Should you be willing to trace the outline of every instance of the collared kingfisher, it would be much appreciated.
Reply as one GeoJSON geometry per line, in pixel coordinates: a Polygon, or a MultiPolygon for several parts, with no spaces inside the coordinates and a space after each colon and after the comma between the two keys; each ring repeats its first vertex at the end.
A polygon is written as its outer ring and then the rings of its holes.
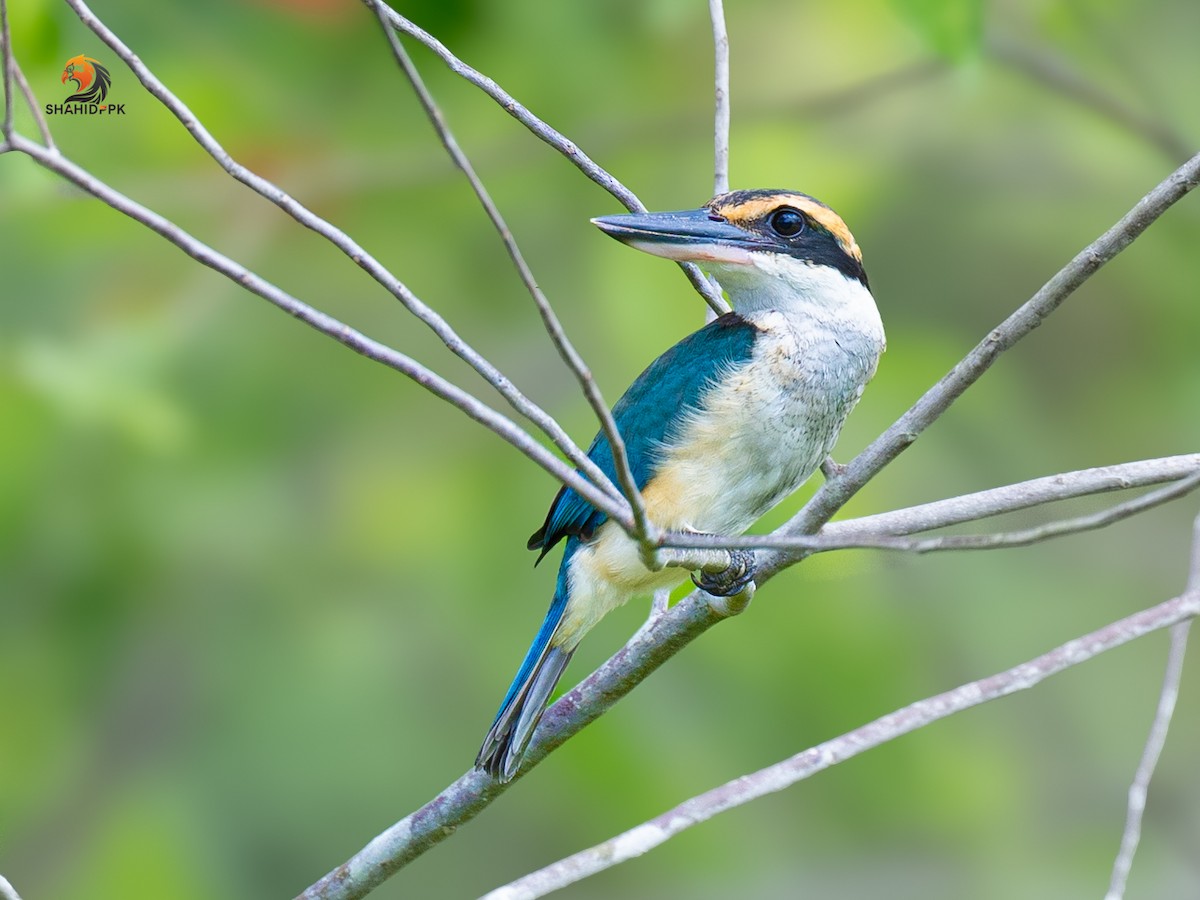
{"type": "MultiPolygon", "coordinates": [[[[858,245],[842,219],[828,206],[805,194],[783,190],[746,190],[720,194],[699,210],[605,216],[591,220],[605,233],[634,248],[670,260],[696,262],[717,278],[734,308],[668,349],[637,378],[612,409],[650,522],[665,531],[738,535],[802,484],[825,460],[886,349],[883,326],[869,287],[858,245]]],[[[568,487],[556,495],[545,521],[527,543],[543,557],[562,540],[566,543],[550,608],[507,693],[475,763],[502,782],[514,777],[551,693],[582,637],[608,612],[632,598],[679,586],[689,575],[679,568],[647,569],[633,538],[568,487]]],[[[737,593],[753,577],[752,554],[742,554],[741,570],[728,577],[693,578],[710,593],[737,593]]],[[[592,442],[587,455],[616,483],[611,445],[601,432],[592,442]]]]}

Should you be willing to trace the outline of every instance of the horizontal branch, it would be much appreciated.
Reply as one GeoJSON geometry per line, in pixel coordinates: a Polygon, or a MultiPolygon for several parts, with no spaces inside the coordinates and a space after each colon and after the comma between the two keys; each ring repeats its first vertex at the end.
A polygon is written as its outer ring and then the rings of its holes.
{"type": "Polygon", "coordinates": [[[1106,626],[1013,668],[909,705],[776,764],[741,777],[698,796],[649,821],[592,848],[573,855],[487,894],[485,900],[532,900],[642,854],[695,825],[768,794],[779,791],[846,760],[958,712],[1033,687],[1053,675],[1152,632],[1189,620],[1200,614],[1200,592],[1192,591],[1106,626]]]}
{"type": "MultiPolygon", "coordinates": [[[[146,90],[177,118],[197,143],[229,175],[278,207],[300,224],[321,236],[367,273],[435,334],[452,353],[464,361],[500,393],[513,409],[537,426],[603,492],[624,505],[625,501],[599,468],[548,413],[522,393],[506,376],[456,332],[443,317],[422,301],[401,281],[346,233],[310,210],[278,186],[238,163],[208,131],[191,110],[160,81],[130,48],[93,13],[83,0],[65,0],[76,14],[131,70],[146,90]]],[[[629,521],[626,514],[618,521],[629,521]]]]}
{"type": "Polygon", "coordinates": [[[965,549],[992,549],[1024,545],[1066,534],[1096,529],[1184,495],[1200,487],[1200,454],[1190,454],[1064,473],[899,510],[859,518],[829,523],[814,535],[779,534],[727,536],[687,533],[664,534],[662,546],[688,548],[733,548],[800,549],[813,553],[856,548],[865,548],[920,552],[965,549]],[[1071,498],[1174,481],[1167,487],[1095,513],[1012,532],[972,535],[955,535],[913,539],[901,536],[981,519],[1071,498]]]}
{"type": "Polygon", "coordinates": [[[198,262],[218,272],[245,289],[259,296],[318,331],[334,339],[361,355],[402,373],[435,395],[448,402],[499,436],[564,484],[568,484],[590,502],[628,529],[633,527],[625,503],[603,492],[560,460],[510,420],[450,382],[396,350],[370,338],[337,319],[308,305],[210,247],[163,217],[105,184],[61,154],[14,133],[11,142],[13,149],[27,154],[43,167],[62,176],[87,193],[157,233],[198,262]]]}
{"type": "MultiPolygon", "coordinates": [[[[581,150],[577,145],[531,112],[489,77],[463,62],[436,38],[390,7],[375,0],[363,0],[373,8],[382,8],[393,27],[423,44],[442,60],[451,71],[482,91],[538,138],[564,156],[592,181],[608,192],[631,212],[646,212],[646,207],[635,194],[581,150]]],[[[680,263],[680,267],[711,309],[719,315],[730,310],[728,305],[694,263],[680,263]]]]}

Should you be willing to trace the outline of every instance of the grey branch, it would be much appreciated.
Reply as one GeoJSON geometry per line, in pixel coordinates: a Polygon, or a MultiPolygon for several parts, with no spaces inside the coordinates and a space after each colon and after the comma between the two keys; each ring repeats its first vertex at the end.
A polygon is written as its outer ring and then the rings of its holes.
{"type": "MultiPolygon", "coordinates": [[[[497,84],[494,80],[468,65],[448,50],[441,42],[387,5],[377,0],[362,0],[373,8],[382,10],[394,28],[422,43],[437,55],[453,72],[480,89],[538,138],[562,154],[587,177],[608,192],[632,212],[646,212],[646,207],[635,194],[595,162],[574,143],[535,115],[497,84]]],[[[698,267],[691,263],[680,263],[681,267],[690,281],[714,312],[721,314],[729,310],[728,304],[710,284],[698,267]]]]}
{"type": "Polygon", "coordinates": [[[20,896],[9,881],[2,875],[0,875],[0,900],[21,900],[20,896]]]}
{"type": "Polygon", "coordinates": [[[644,853],[681,832],[720,813],[789,786],[884,743],[963,710],[1036,686],[1046,678],[1154,631],[1191,619],[1200,613],[1200,592],[1192,591],[1118,621],[1058,647],[1021,665],[914,703],[774,765],[730,781],[612,839],[517,880],[486,895],[487,900],[531,900],[644,853]]]}
{"type": "Polygon", "coordinates": [[[108,186],[57,152],[14,133],[10,142],[13,149],[27,154],[45,168],[60,175],[109,206],[148,227],[202,264],[220,273],[247,290],[263,298],[318,331],[338,341],[361,355],[401,372],[437,396],[447,401],[501,437],[564,484],[568,484],[597,507],[629,529],[633,527],[624,503],[601,491],[552,454],[511,421],[450,382],[401,353],[366,336],[342,322],[306,304],[200,241],[168,220],[108,186]]]}
{"type": "Polygon", "coordinates": [[[584,395],[597,417],[612,450],[614,465],[622,491],[631,508],[635,530],[634,537],[650,546],[657,538],[656,530],[649,520],[629,462],[626,447],[609,408],[590,370],[567,336],[555,312],[539,286],[504,218],[451,131],[440,108],[428,90],[390,23],[380,3],[367,0],[375,11],[397,62],[405,74],[452,161],[463,173],[505,247],[524,285],[535,303],[552,343],[581,386],[584,395]]]}
{"type": "MultiPolygon", "coordinates": [[[[228,174],[280,208],[300,224],[323,237],[364,270],[436,334],[450,351],[463,360],[500,393],[515,410],[539,427],[572,462],[603,492],[619,499],[619,493],[602,472],[571,439],[552,417],[517,389],[508,378],[457,334],[448,322],[422,301],[385,267],[345,233],[304,206],[280,188],[235,161],[183,102],[166,87],[116,34],[109,29],[81,0],[65,0],[81,20],[128,66],[148,92],[161,102],[184,126],[196,141],[228,174]]],[[[627,523],[630,516],[624,515],[619,520],[627,523]]]]}
{"type": "Polygon", "coordinates": [[[883,549],[923,553],[932,551],[994,549],[1022,546],[1065,535],[1101,528],[1178,498],[1200,488],[1200,453],[1066,473],[952,498],[920,506],[827,524],[815,535],[782,534],[727,536],[672,533],[662,536],[663,546],[690,548],[733,548],[800,549],[813,553],[854,548],[883,549]],[[971,521],[1065,499],[1131,487],[1170,482],[1175,483],[1092,514],[1060,520],[1021,530],[998,533],[909,538],[904,535],[971,521]]]}
{"type": "MultiPolygon", "coordinates": [[[[1168,658],[1155,715],[1137,768],[1128,792],[1126,820],[1119,849],[1115,859],[1105,900],[1123,900],[1129,875],[1140,839],[1149,786],[1168,734],[1179,691],[1191,620],[1178,623],[1171,628],[1168,658]]],[[[1200,516],[1194,522],[1193,550],[1186,592],[1200,597],[1200,516]]]]}

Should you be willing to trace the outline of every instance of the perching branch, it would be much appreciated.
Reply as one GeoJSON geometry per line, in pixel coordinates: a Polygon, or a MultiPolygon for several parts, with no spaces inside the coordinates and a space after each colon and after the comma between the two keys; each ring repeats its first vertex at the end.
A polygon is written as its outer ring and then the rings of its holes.
{"type": "MultiPolygon", "coordinates": [[[[1190,620],[1200,614],[1200,591],[1190,588],[1184,594],[1064,644],[1021,665],[912,704],[776,764],[741,777],[698,796],[649,821],[592,848],[573,855],[489,893],[485,900],[531,900],[642,854],[683,831],[718,814],[787,787],[868,750],[958,712],[1033,687],[1053,675],[1152,632],[1190,620]]],[[[1200,557],[1200,539],[1192,551],[1200,557]]]]}
{"type": "MultiPolygon", "coordinates": [[[[452,53],[437,39],[379,0],[364,0],[368,5],[382,10],[393,27],[423,44],[435,53],[453,72],[480,89],[537,137],[563,155],[588,178],[607,191],[632,212],[645,212],[646,208],[635,194],[595,162],[574,143],[536,116],[503,89],[492,79],[466,64],[452,53]]],[[[729,305],[711,286],[705,276],[694,263],[679,263],[689,280],[717,315],[729,311],[729,305]]]]}
{"type": "Polygon", "coordinates": [[[813,553],[855,548],[882,549],[923,553],[931,551],[997,549],[1024,546],[1057,537],[1097,529],[1182,497],[1200,487],[1200,453],[1163,460],[1153,460],[1058,475],[907,509],[828,524],[815,535],[750,535],[734,537],[677,533],[663,535],[663,546],[686,548],[732,547],[804,550],[813,553]],[[1153,472],[1155,463],[1165,464],[1141,485],[1176,479],[1173,484],[1095,513],[1010,532],[913,538],[899,536],[965,522],[1025,508],[1040,502],[1055,502],[1070,497],[1116,489],[1112,479],[1123,468],[1153,472]],[[1059,482],[1059,495],[1031,502],[1028,487],[1039,482],[1059,482]],[[1186,461],[1193,463],[1180,475],[1164,476],[1173,461],[1186,461]],[[957,510],[954,517],[946,516],[946,507],[957,510]],[[992,511],[982,512],[984,502],[992,511]],[[1070,494],[1064,487],[1073,482],[1070,494]],[[975,514],[964,512],[974,506],[975,514]]]}
{"type": "Polygon", "coordinates": [[[582,392],[592,408],[610,445],[617,476],[624,497],[631,507],[635,539],[651,547],[657,538],[657,530],[649,520],[631,468],[625,444],[610,410],[588,366],[568,338],[555,312],[538,285],[505,220],[448,126],[441,110],[429,92],[385,14],[382,4],[374,0],[365,0],[375,12],[389,43],[394,57],[406,76],[452,161],[462,171],[489,219],[498,233],[524,285],[535,303],[552,343],[581,386],[582,392]]]}
{"type": "MultiPolygon", "coordinates": [[[[513,781],[502,785],[472,769],[427,804],[389,828],[347,862],[299,895],[306,900],[349,900],[360,897],[478,813],[553,750],[596,719],[680,649],[740,608],[713,603],[706,593],[693,592],[639,632],[598,669],[549,707],[525,754],[523,766],[513,781]]],[[[988,369],[999,355],[1033,330],[1087,279],[1138,236],[1200,181],[1200,154],[1161,182],[1112,227],[1072,260],[1019,309],[992,332],[895,423],[819,491],[800,513],[780,530],[786,535],[816,532],[858,490],[910,444],[988,369]]],[[[805,551],[759,552],[758,585],[805,556],[805,551]]]]}

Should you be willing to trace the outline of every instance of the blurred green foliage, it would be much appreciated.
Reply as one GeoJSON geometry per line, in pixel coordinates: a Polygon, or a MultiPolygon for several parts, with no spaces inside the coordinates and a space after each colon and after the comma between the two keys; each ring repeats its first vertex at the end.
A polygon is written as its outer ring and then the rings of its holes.
{"type": "MultiPolygon", "coordinates": [[[[361,360],[189,260],[160,239],[11,153],[0,162],[0,868],[29,899],[290,897],[465,770],[550,597],[553,562],[535,571],[523,547],[556,487],[524,458],[393,372],[361,360]]],[[[856,231],[888,329],[891,349],[836,452],[850,458],[993,326],[1179,163],[1145,138],[989,56],[977,35],[1004,35],[1045,53],[1195,144],[1200,128],[1194,93],[1200,6],[1185,0],[822,4],[748,0],[730,6],[734,185],[799,187],[835,205],[856,231]]],[[[921,697],[996,671],[1181,589],[1194,498],[1100,532],[1007,553],[916,557],[857,552],[815,558],[770,583],[749,612],[698,641],[454,837],[378,890],[377,897],[468,897],[638,823],[687,797],[921,697]]],[[[1011,699],[956,717],[688,833],[659,851],[563,892],[572,897],[1084,898],[1102,895],[1123,822],[1125,791],[1154,708],[1167,638],[1157,634],[1011,699]]],[[[97,0],[95,9],[237,157],[355,236],[584,442],[595,426],[469,191],[445,158],[365,7],[333,0],[137,4],[97,0]]],[[[1184,200],[999,365],[846,510],[878,511],[1066,469],[1193,451],[1200,445],[1198,199],[1184,200]]],[[[711,182],[711,56],[706,4],[679,0],[559,3],[422,0],[399,7],[571,138],[658,209],[702,203],[711,182]]],[[[62,101],[61,64],[81,51],[109,64],[124,118],[53,118],[55,141],[84,167],[301,297],[499,402],[413,319],[336,251],[224,175],[63,3],[10,2],[15,50],[41,103],[62,101]]],[[[586,221],[618,205],[421,48],[413,55],[611,401],[654,355],[701,322],[702,305],[674,268],[606,241],[586,221]]],[[[1193,896],[1198,889],[1200,700],[1193,658],[1151,803],[1131,890],[1143,899],[1193,896]]],[[[622,643],[646,614],[642,603],[613,615],[584,643],[566,680],[572,683],[622,643]]],[[[760,525],[775,525],[796,509],[811,486],[760,525]]]]}

